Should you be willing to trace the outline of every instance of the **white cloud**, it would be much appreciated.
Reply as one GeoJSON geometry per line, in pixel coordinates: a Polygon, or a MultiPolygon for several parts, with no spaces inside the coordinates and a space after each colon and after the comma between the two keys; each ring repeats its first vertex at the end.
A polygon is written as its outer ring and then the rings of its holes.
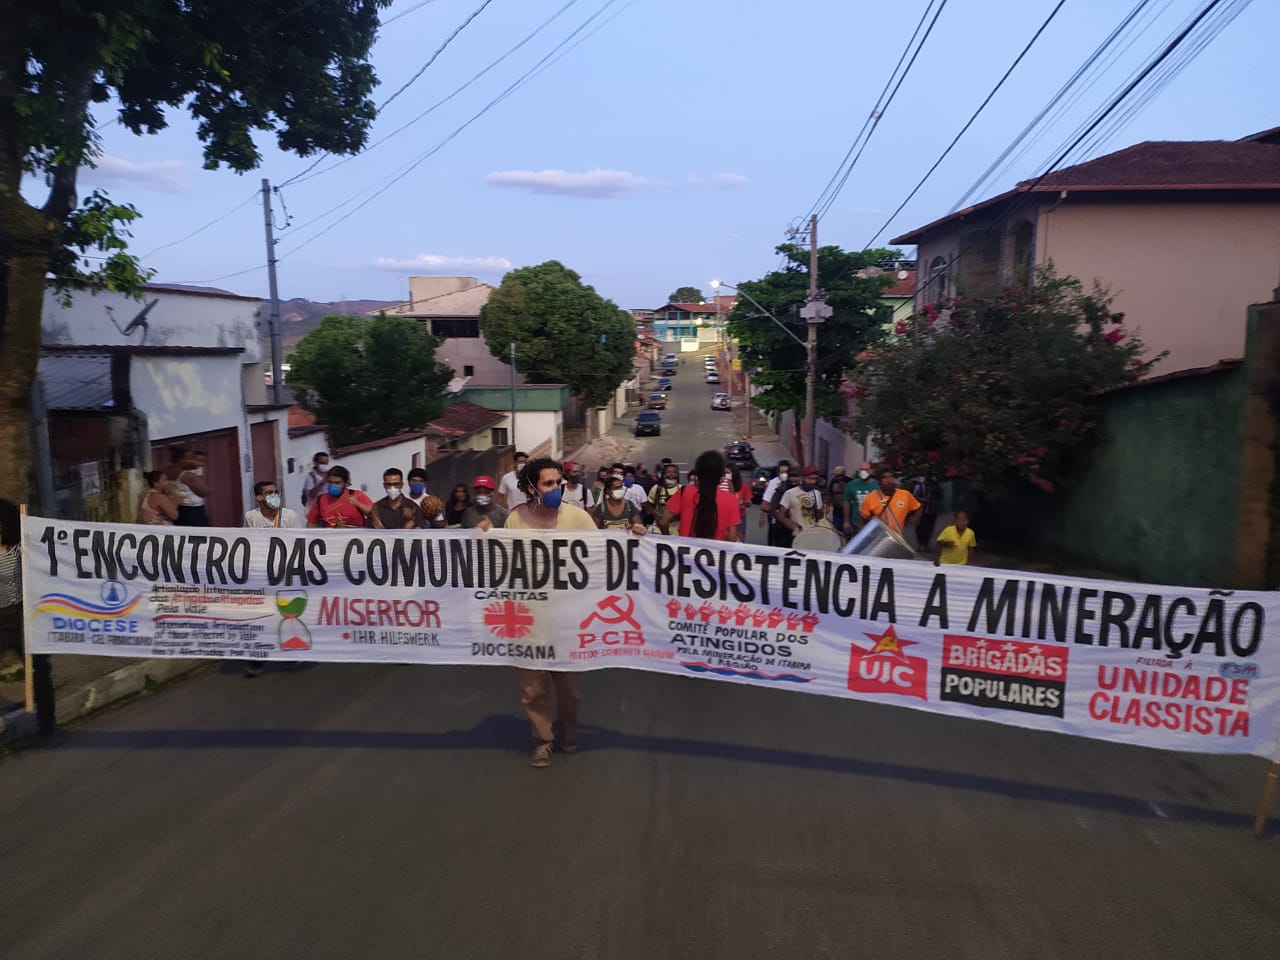
{"type": "Polygon", "coordinates": [[[650,185],[651,181],[628,171],[608,169],[595,169],[584,172],[573,172],[560,169],[549,169],[540,171],[516,170],[494,172],[487,175],[486,181],[493,185],[526,189],[534,193],[599,198],[615,197],[650,185]]]}
{"type": "Polygon", "coordinates": [[[138,161],[106,154],[96,160],[96,169],[85,169],[82,175],[86,181],[99,184],[116,183],[137,183],[164,192],[180,192],[188,186],[187,172],[184,164],[176,160],[138,161]]]}
{"type": "Polygon", "coordinates": [[[722,172],[716,174],[713,179],[716,184],[722,188],[727,189],[731,189],[743,187],[750,182],[750,178],[744,175],[730,172],[722,172]]]}
{"type": "Polygon", "coordinates": [[[416,271],[435,272],[469,270],[484,274],[495,273],[504,273],[512,269],[512,263],[505,257],[490,256],[482,257],[450,256],[427,254],[419,254],[410,258],[378,257],[374,263],[378,268],[396,271],[416,271]]]}

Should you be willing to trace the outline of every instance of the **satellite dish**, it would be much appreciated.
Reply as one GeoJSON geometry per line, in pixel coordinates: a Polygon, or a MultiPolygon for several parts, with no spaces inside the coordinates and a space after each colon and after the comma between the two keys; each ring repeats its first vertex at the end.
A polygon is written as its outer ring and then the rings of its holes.
{"type": "Polygon", "coordinates": [[[907,279],[908,275],[908,271],[902,270],[897,271],[897,277],[899,280],[903,280],[907,279]]]}

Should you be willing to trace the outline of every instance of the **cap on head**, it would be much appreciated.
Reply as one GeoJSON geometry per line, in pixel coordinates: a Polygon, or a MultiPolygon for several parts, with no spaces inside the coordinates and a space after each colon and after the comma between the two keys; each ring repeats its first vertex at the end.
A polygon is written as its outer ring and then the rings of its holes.
{"type": "Polygon", "coordinates": [[[802,474],[805,476],[818,476],[819,474],[818,467],[811,465],[804,467],[802,474]]]}
{"type": "Polygon", "coordinates": [[[574,461],[565,461],[563,464],[563,469],[565,473],[571,472],[576,469],[577,465],[574,461]]]}
{"type": "Polygon", "coordinates": [[[478,475],[473,482],[473,486],[476,488],[486,488],[491,490],[494,489],[494,482],[491,476],[485,475],[478,475]]]}

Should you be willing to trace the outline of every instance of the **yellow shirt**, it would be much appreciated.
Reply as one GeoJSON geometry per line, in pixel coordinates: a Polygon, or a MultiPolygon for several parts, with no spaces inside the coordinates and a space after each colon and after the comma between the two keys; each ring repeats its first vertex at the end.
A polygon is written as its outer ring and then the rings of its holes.
{"type": "Polygon", "coordinates": [[[510,512],[505,524],[506,529],[545,529],[568,530],[597,530],[597,525],[586,511],[575,505],[562,503],[558,511],[555,525],[552,529],[526,523],[528,505],[521,505],[510,512]]]}
{"type": "Polygon", "coordinates": [[[941,546],[939,558],[941,563],[954,564],[963,564],[967,563],[970,551],[976,547],[976,539],[973,529],[969,526],[961,535],[954,525],[948,525],[939,535],[937,539],[941,546]],[[953,541],[949,545],[942,541],[953,541]]]}

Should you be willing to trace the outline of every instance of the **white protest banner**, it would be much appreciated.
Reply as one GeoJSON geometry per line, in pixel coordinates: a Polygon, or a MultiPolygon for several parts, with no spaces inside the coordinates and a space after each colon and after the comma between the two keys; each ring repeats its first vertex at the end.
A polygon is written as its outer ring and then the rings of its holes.
{"type": "Polygon", "coordinates": [[[376,531],[182,528],[80,523],[26,517],[24,531],[27,637],[33,652],[125,656],[510,665],[572,671],[616,666],[879,702],[1113,741],[1197,752],[1270,754],[1280,725],[1280,604],[1276,594],[1141,585],[670,538],[570,532],[376,531]]]}

